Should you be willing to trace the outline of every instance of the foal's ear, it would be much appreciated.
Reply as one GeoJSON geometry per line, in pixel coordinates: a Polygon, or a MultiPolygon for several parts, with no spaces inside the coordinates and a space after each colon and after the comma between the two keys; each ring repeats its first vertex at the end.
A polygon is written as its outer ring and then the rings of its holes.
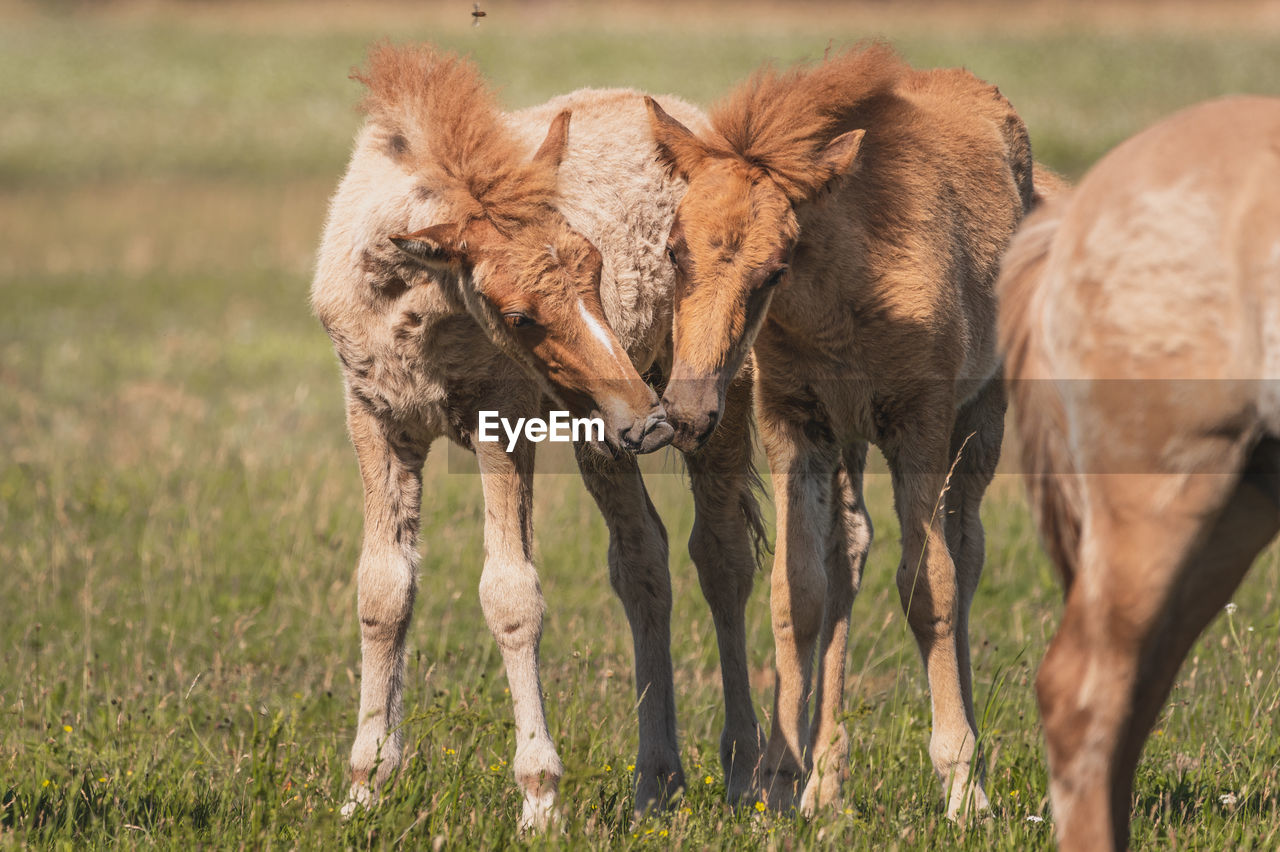
{"type": "Polygon", "coordinates": [[[671,116],[651,97],[646,95],[645,100],[649,111],[650,125],[658,150],[660,160],[686,180],[693,169],[707,154],[707,147],[696,135],[676,119],[671,116]]]}
{"type": "Polygon", "coordinates": [[[558,168],[562,160],[567,146],[569,125],[572,111],[566,108],[553,119],[546,137],[533,158],[533,162],[547,165],[553,169],[558,168]]]}
{"type": "Polygon", "coordinates": [[[851,172],[865,134],[865,129],[856,129],[837,136],[818,154],[818,168],[827,175],[825,185],[830,186],[832,182],[851,172]]]}
{"type": "Polygon", "coordinates": [[[457,267],[463,260],[465,249],[465,243],[459,241],[459,228],[453,224],[437,224],[410,234],[392,235],[389,239],[404,255],[427,268],[440,271],[457,267]]]}

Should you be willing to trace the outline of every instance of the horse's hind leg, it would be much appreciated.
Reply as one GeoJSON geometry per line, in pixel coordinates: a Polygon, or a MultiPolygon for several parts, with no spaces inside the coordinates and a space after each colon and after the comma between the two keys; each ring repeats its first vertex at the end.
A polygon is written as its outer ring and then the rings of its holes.
{"type": "Polygon", "coordinates": [[[728,801],[734,803],[754,797],[759,786],[758,769],[762,740],[751,697],[746,650],[745,611],[751,592],[758,551],[764,547],[764,532],[755,493],[751,432],[751,378],[743,373],[728,390],[723,420],[703,449],[687,457],[696,514],[688,549],[698,572],[702,592],[709,606],[717,633],[725,708],[725,723],[720,742],[720,756],[725,775],[728,801]]]}
{"type": "Polygon", "coordinates": [[[1040,670],[1036,685],[1048,745],[1051,797],[1059,842],[1064,850],[1122,849],[1127,846],[1133,777],[1143,744],[1168,695],[1180,665],[1202,630],[1227,602],[1255,557],[1280,528],[1273,488],[1259,489],[1253,481],[1223,474],[1177,475],[1094,476],[1077,574],[1062,620],[1040,670]],[[1150,507],[1162,495],[1173,495],[1158,513],[1150,507]]]}
{"type": "Polygon", "coordinates": [[[863,570],[872,539],[873,529],[862,497],[862,482],[867,448],[865,442],[844,451],[842,463],[833,475],[830,507],[832,519],[827,542],[826,563],[828,581],[818,653],[818,670],[814,696],[815,712],[811,741],[813,769],[801,800],[801,812],[811,816],[821,806],[834,804],[838,800],[840,787],[848,765],[848,734],[838,717],[842,714],[849,625],[853,602],[860,587],[863,570]]]}
{"type": "Polygon", "coordinates": [[[577,456],[584,483],[600,508],[610,532],[608,559],[610,580],[623,605],[633,636],[639,728],[639,749],[635,766],[635,810],[638,816],[651,809],[665,807],[685,783],[678,750],[672,662],[670,651],[670,618],[672,603],[666,531],[647,493],[635,457],[626,454],[609,460],[580,445],[577,456]]]}
{"type": "Polygon", "coordinates": [[[532,497],[534,454],[530,442],[519,442],[509,455],[498,444],[476,443],[476,454],[480,466],[485,503],[485,562],[480,584],[480,599],[486,622],[501,651],[510,688],[515,724],[516,753],[513,763],[514,778],[524,797],[520,829],[545,829],[551,820],[563,766],[548,732],[538,666],[538,656],[545,602],[532,558],[532,497]]]}
{"type": "Polygon", "coordinates": [[[370,803],[373,793],[399,764],[402,748],[402,689],[405,666],[405,639],[414,603],[418,557],[417,546],[421,490],[421,470],[431,440],[427,436],[411,437],[396,425],[377,417],[355,399],[348,399],[348,429],[356,451],[365,492],[363,543],[357,573],[362,665],[358,727],[351,755],[352,788],[342,814],[349,817],[358,806],[370,803]]]}

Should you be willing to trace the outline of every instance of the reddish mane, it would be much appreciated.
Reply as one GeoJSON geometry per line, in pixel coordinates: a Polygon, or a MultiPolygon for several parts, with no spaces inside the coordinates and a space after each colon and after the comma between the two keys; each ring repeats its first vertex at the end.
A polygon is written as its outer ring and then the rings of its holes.
{"type": "MultiPolygon", "coordinates": [[[[803,65],[781,72],[770,66],[761,69],[711,110],[711,124],[728,148],[726,152],[768,172],[788,197],[794,199],[809,197],[822,188],[831,176],[814,167],[819,153],[837,134],[852,128],[845,126],[855,110],[869,99],[889,93],[908,68],[890,47],[879,42],[849,50],[814,65],[803,65]]],[[[719,147],[720,139],[710,140],[713,148],[719,147]]]]}
{"type": "Polygon", "coordinates": [[[501,118],[499,105],[472,62],[429,46],[395,46],[384,44],[372,47],[364,68],[351,75],[368,87],[361,108],[385,135],[388,155],[425,178],[432,191],[440,194],[447,205],[465,218],[488,218],[501,229],[542,216],[555,197],[556,179],[554,168],[533,162],[501,118]]]}

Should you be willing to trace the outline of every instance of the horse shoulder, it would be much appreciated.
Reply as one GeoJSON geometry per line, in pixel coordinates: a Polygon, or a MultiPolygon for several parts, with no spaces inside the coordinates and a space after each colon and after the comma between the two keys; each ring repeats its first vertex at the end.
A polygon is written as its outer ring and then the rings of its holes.
{"type": "Polygon", "coordinates": [[[463,375],[460,369],[449,370],[457,352],[468,347],[492,348],[461,305],[450,299],[449,289],[424,271],[407,265],[388,237],[430,224],[438,205],[419,179],[408,173],[388,156],[377,129],[367,125],[358,136],[351,162],[330,203],[311,290],[312,308],[334,343],[350,392],[372,409],[386,415],[425,411],[445,400],[450,372],[463,375]],[[470,328],[466,347],[458,345],[460,326],[470,328]]]}

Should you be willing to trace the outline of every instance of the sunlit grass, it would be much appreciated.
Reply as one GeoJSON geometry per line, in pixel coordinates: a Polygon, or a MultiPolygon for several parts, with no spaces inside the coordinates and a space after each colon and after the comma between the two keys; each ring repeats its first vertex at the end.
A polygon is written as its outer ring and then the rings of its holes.
{"type": "MultiPolygon", "coordinates": [[[[382,806],[345,824],[338,819],[360,680],[353,572],[360,538],[360,486],[344,430],[337,363],[306,302],[311,253],[355,127],[356,87],[345,76],[380,30],[358,20],[288,31],[189,25],[171,10],[162,16],[32,15],[0,27],[0,603],[0,845],[268,847],[427,846],[502,848],[517,843],[510,707],[500,660],[477,603],[484,504],[469,461],[436,446],[425,479],[421,591],[410,637],[405,764],[382,806]]],[[[536,546],[549,608],[541,655],[551,728],[566,764],[561,827],[546,846],[714,848],[850,845],[861,848],[1047,848],[1052,828],[1031,679],[1059,613],[1057,585],[1038,546],[1015,479],[998,478],[985,509],[989,555],[973,616],[975,682],[994,818],[964,830],[946,823],[928,759],[929,706],[920,665],[893,583],[898,535],[886,476],[873,473],[866,488],[877,536],[853,619],[846,718],[854,756],[843,806],[812,821],[726,808],[717,751],[721,715],[714,634],[684,545],[693,519],[684,481],[671,457],[651,460],[650,488],[672,538],[673,634],[682,753],[690,788],[672,813],[632,826],[629,772],[636,746],[629,628],[606,580],[604,524],[563,459],[548,460],[536,486],[536,546]]],[[[1192,655],[1138,776],[1134,845],[1215,848],[1277,845],[1280,738],[1275,734],[1278,560],[1270,553],[1192,655]]],[[[999,84],[1026,116],[1040,157],[1071,174],[1156,115],[1216,92],[1275,89],[1280,52],[1265,34],[1162,35],[914,30],[901,24],[886,31],[916,64],[965,64],[999,84]]],[[[766,56],[788,61],[870,33],[813,20],[774,30],[728,19],[721,27],[619,29],[570,20],[521,32],[496,13],[482,28],[445,27],[438,40],[471,51],[515,107],[582,84],[634,85],[709,102],[766,56]]],[[[759,717],[767,724],[773,682],[766,576],[750,601],[749,660],[759,717]]],[[[394,37],[430,37],[430,21],[413,19],[394,37]]]]}

